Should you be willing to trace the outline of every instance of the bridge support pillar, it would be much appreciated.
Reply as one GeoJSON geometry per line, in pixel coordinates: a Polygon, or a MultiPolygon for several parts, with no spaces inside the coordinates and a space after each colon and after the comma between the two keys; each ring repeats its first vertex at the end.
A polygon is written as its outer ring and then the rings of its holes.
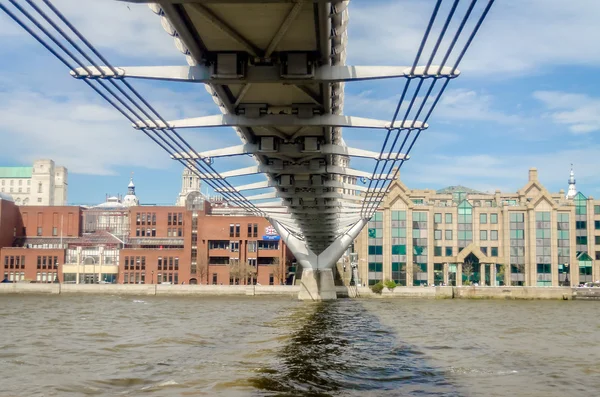
{"type": "Polygon", "coordinates": [[[316,301],[333,300],[337,299],[336,289],[335,287],[333,273],[332,269],[322,269],[316,270],[311,268],[303,269],[301,281],[301,289],[298,296],[299,300],[316,301]]]}
{"type": "Polygon", "coordinates": [[[357,222],[344,233],[341,234],[331,245],[318,255],[308,248],[305,241],[301,240],[293,235],[277,221],[271,218],[269,220],[278,232],[283,240],[294,255],[297,261],[303,268],[301,283],[301,289],[299,296],[299,300],[310,300],[317,301],[337,299],[336,291],[332,269],[348,247],[358,235],[364,226],[368,221],[368,219],[362,219],[357,222]]]}

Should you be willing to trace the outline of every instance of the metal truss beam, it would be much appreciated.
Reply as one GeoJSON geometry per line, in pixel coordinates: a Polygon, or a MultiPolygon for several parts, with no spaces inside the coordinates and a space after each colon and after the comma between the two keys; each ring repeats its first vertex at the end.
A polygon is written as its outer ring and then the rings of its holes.
{"type": "Polygon", "coordinates": [[[324,115],[318,115],[308,118],[302,118],[295,115],[270,114],[255,118],[232,114],[222,114],[218,115],[167,121],[168,125],[159,120],[152,120],[138,121],[132,125],[135,129],[144,129],[195,128],[234,127],[297,127],[301,126],[320,127],[348,127],[355,128],[388,129],[398,128],[407,129],[425,129],[428,127],[427,123],[409,120],[403,121],[398,121],[393,124],[387,121],[359,117],[328,114],[324,115]]]}
{"type": "Polygon", "coordinates": [[[282,175],[292,175],[301,174],[305,175],[324,174],[334,174],[352,176],[375,180],[389,180],[393,179],[393,173],[372,175],[372,173],[353,169],[346,167],[326,165],[313,168],[309,166],[300,165],[296,165],[279,168],[275,166],[259,164],[257,165],[238,169],[219,173],[220,174],[201,174],[200,177],[204,179],[220,179],[243,176],[252,175],[262,173],[282,175]]]}
{"type": "Polygon", "coordinates": [[[328,65],[316,67],[313,75],[294,77],[282,75],[280,65],[256,66],[247,64],[245,76],[239,77],[222,77],[214,76],[212,66],[200,65],[193,66],[144,66],[116,67],[117,75],[110,68],[102,66],[99,69],[93,66],[86,67],[92,72],[92,76],[83,68],[77,68],[69,72],[74,78],[134,78],[210,84],[282,83],[304,85],[308,84],[345,82],[397,78],[417,77],[434,78],[446,77],[455,78],[461,73],[457,70],[453,72],[451,67],[441,67],[432,64],[426,71],[426,66],[418,66],[411,75],[412,67],[402,66],[332,66],[328,65]]]}
{"type": "Polygon", "coordinates": [[[277,154],[285,154],[286,156],[295,155],[305,156],[309,154],[317,155],[321,154],[325,155],[332,154],[361,158],[368,158],[378,160],[384,160],[388,159],[399,160],[407,160],[411,157],[404,154],[390,153],[381,153],[346,146],[331,144],[322,145],[317,151],[311,151],[303,150],[300,145],[293,143],[287,144],[281,143],[275,151],[260,150],[258,144],[249,144],[239,145],[197,153],[178,153],[171,157],[176,160],[181,159],[203,159],[245,155],[264,154],[273,157],[277,154]]]}

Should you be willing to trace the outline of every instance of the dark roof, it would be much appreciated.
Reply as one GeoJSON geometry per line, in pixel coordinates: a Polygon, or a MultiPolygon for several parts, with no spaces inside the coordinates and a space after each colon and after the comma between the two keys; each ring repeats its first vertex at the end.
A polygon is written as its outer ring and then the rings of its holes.
{"type": "Polygon", "coordinates": [[[457,192],[471,193],[476,194],[483,194],[482,192],[460,185],[455,185],[453,186],[449,186],[445,188],[436,191],[437,194],[449,194],[457,192]]]}

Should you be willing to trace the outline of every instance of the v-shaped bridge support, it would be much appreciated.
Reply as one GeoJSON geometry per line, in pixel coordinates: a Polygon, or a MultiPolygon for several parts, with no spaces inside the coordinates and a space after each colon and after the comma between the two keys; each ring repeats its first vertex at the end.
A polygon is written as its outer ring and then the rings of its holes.
{"type": "Polygon", "coordinates": [[[361,219],[345,232],[336,238],[336,240],[320,254],[315,254],[306,244],[306,242],[293,235],[278,222],[274,219],[269,219],[270,223],[274,226],[303,269],[301,281],[301,290],[299,294],[299,299],[317,301],[337,299],[333,275],[333,268],[344,252],[352,243],[369,220],[367,219],[361,219]]]}

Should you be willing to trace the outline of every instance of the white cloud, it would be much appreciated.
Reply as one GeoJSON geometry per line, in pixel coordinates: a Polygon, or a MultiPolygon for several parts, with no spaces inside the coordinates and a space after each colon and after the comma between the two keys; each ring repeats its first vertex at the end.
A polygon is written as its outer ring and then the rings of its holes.
{"type": "Polygon", "coordinates": [[[555,123],[560,124],[567,125],[569,130],[576,134],[582,134],[600,130],[600,98],[591,97],[587,95],[568,93],[557,91],[535,91],[532,96],[542,102],[550,111],[550,117],[555,123]]]}
{"type": "MultiPolygon", "coordinates": [[[[508,114],[494,109],[494,99],[493,95],[466,89],[446,89],[432,115],[438,120],[451,121],[491,121],[501,124],[512,124],[523,122],[524,118],[515,114],[508,114]]],[[[355,95],[347,92],[345,98],[345,106],[346,114],[367,117],[379,117],[386,120],[392,117],[401,94],[386,98],[376,97],[372,91],[365,91],[355,95]]],[[[432,94],[420,117],[422,120],[434,99],[432,94]]],[[[415,102],[411,115],[415,114],[423,98],[419,97],[415,102]]],[[[401,114],[402,118],[410,100],[409,98],[402,107],[401,114]]]]}
{"type": "MultiPolygon", "coordinates": [[[[460,69],[465,72],[471,72],[480,74],[538,72],[552,66],[571,65],[597,65],[600,61],[600,50],[597,45],[600,29],[597,18],[600,13],[600,3],[596,0],[581,0],[567,6],[563,0],[507,0],[495,2],[487,18],[462,63],[460,69]]],[[[433,10],[434,1],[408,1],[398,2],[382,2],[375,5],[370,2],[353,2],[350,11],[350,32],[349,53],[351,62],[358,64],[409,64],[413,61],[428,20],[433,10]]],[[[459,16],[464,15],[464,8],[469,2],[462,2],[455,17],[456,21],[450,24],[449,35],[455,31],[459,16]]],[[[451,2],[444,2],[439,15],[446,16],[451,2]]],[[[441,26],[441,17],[432,34],[436,38],[441,26]]],[[[455,49],[461,48],[460,40],[455,49]]],[[[425,55],[431,46],[426,46],[425,55]]]]}
{"type": "Polygon", "coordinates": [[[600,145],[595,144],[584,148],[577,148],[561,150],[554,152],[534,154],[511,153],[504,155],[433,155],[426,158],[416,158],[407,163],[403,169],[409,188],[413,183],[421,187],[440,188],[445,186],[461,184],[478,190],[492,192],[497,189],[504,191],[516,191],[527,183],[528,169],[535,166],[538,170],[540,181],[551,191],[566,190],[570,163],[574,164],[580,190],[587,191],[594,191],[596,186],[600,183],[600,177],[596,171],[600,166],[600,158],[597,154],[600,150],[600,145]]]}
{"type": "MultiPolygon", "coordinates": [[[[185,60],[182,54],[176,49],[172,38],[162,29],[160,18],[145,5],[135,4],[111,0],[87,0],[84,5],[81,0],[54,0],[53,3],[84,36],[95,46],[101,50],[109,49],[113,52],[128,57],[134,56],[148,58],[155,62],[161,59],[169,59],[185,65],[185,60]]],[[[29,35],[7,16],[3,12],[0,16],[0,40],[9,41],[11,46],[27,43],[38,45],[29,35]]],[[[40,7],[49,15],[53,15],[50,10],[44,7],[40,7]]],[[[17,11],[11,6],[7,7],[12,10],[17,11]]],[[[25,9],[30,10],[29,6],[24,6],[25,9]]],[[[57,17],[52,18],[58,22],[57,17]]]]}

